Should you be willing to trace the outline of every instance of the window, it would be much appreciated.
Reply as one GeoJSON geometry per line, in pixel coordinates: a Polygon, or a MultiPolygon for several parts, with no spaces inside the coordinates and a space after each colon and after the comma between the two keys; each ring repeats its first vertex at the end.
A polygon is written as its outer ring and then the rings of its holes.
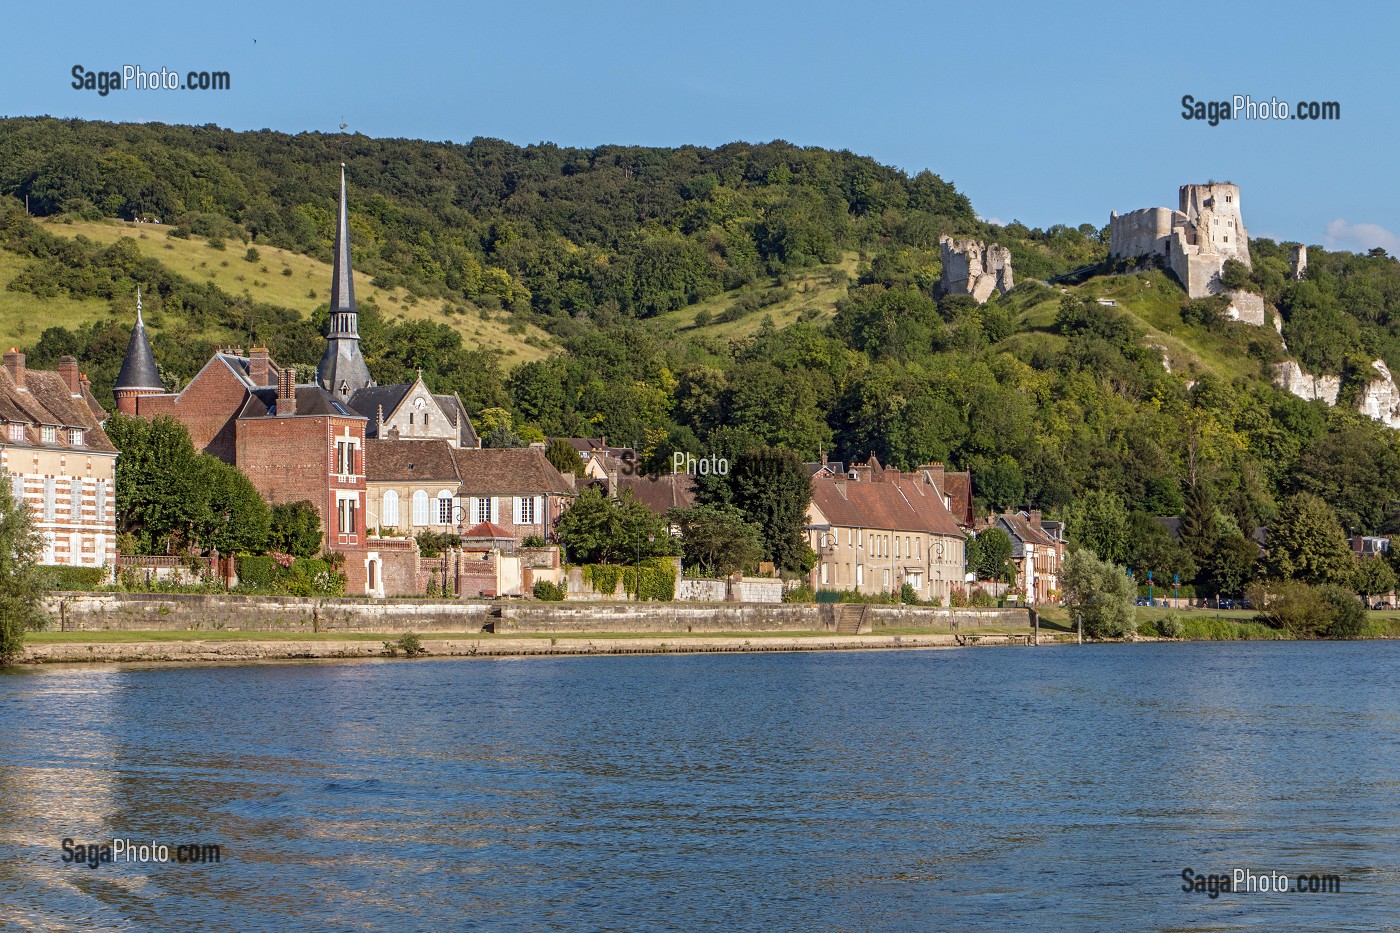
{"type": "Polygon", "coordinates": [[[900,539],[897,535],[895,538],[895,552],[894,556],[897,558],[901,558],[901,544],[900,539]]]}
{"type": "Polygon", "coordinates": [[[425,490],[416,490],[412,497],[412,526],[425,526],[430,524],[430,511],[428,495],[425,490]]]}
{"type": "Polygon", "coordinates": [[[101,479],[96,482],[95,501],[96,521],[104,523],[107,519],[107,481],[101,479]]]}
{"type": "Polygon", "coordinates": [[[347,441],[337,441],[336,446],[336,473],[340,475],[355,475],[355,445],[347,441]]]}
{"type": "Polygon", "coordinates": [[[528,496],[517,499],[518,507],[517,524],[536,524],[536,498],[532,496],[528,496]]]}
{"type": "Polygon", "coordinates": [[[56,510],[56,481],[54,477],[48,476],[44,478],[43,497],[43,520],[51,522],[55,520],[56,510]]]}
{"type": "Polygon", "coordinates": [[[70,496],[70,513],[72,521],[81,521],[82,513],[82,481],[78,478],[71,479],[70,496]]]}
{"type": "Polygon", "coordinates": [[[45,443],[55,443],[57,439],[57,428],[54,426],[46,425],[42,427],[41,434],[42,441],[45,443]]]}
{"type": "Polygon", "coordinates": [[[368,590],[374,593],[378,588],[377,561],[371,560],[367,564],[368,590]]]}
{"type": "Polygon", "coordinates": [[[356,507],[357,503],[355,499],[346,498],[338,500],[338,533],[348,535],[356,533],[356,507]]]}
{"type": "Polygon", "coordinates": [[[25,438],[25,427],[23,423],[10,423],[8,427],[8,435],[11,442],[23,442],[25,438]]]}
{"type": "Polygon", "coordinates": [[[83,563],[81,546],[82,540],[80,533],[73,532],[69,536],[69,556],[68,563],[72,566],[78,566],[83,563]]]}
{"type": "Polygon", "coordinates": [[[380,522],[381,526],[397,527],[399,523],[399,501],[398,492],[389,489],[383,496],[380,522]]]}
{"type": "Polygon", "coordinates": [[[820,567],[820,581],[822,585],[826,585],[828,582],[828,566],[824,561],[820,567]]]}
{"type": "Polygon", "coordinates": [[[453,521],[454,506],[452,494],[447,491],[440,491],[436,500],[437,504],[436,515],[438,525],[451,525],[453,521]]]}
{"type": "Polygon", "coordinates": [[[922,560],[921,551],[921,538],[915,538],[915,560],[922,560]]]}
{"type": "Polygon", "coordinates": [[[12,474],[11,479],[11,494],[16,503],[22,503],[24,500],[24,477],[20,474],[12,474]]]}
{"type": "Polygon", "coordinates": [[[475,499],[474,520],[477,523],[493,521],[492,512],[492,500],[489,496],[475,499]]]}
{"type": "Polygon", "coordinates": [[[106,555],[106,535],[100,533],[95,536],[94,555],[94,563],[98,566],[105,566],[107,562],[106,555]]]}
{"type": "Polygon", "coordinates": [[[859,586],[863,585],[863,564],[856,564],[856,585],[859,586]]]}
{"type": "Polygon", "coordinates": [[[84,430],[77,428],[70,428],[68,431],[68,443],[72,446],[83,446],[84,442],[84,430]]]}

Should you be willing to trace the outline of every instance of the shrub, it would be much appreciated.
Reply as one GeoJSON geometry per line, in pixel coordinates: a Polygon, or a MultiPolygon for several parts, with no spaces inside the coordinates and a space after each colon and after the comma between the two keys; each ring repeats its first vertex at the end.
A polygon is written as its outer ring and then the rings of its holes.
{"type": "Polygon", "coordinates": [[[540,580],[535,583],[533,594],[535,598],[542,601],[563,601],[566,596],[566,587],[546,580],[540,580]]]}
{"type": "Polygon", "coordinates": [[[900,602],[907,605],[916,605],[920,602],[917,591],[912,584],[907,582],[902,585],[900,593],[900,602]]]}
{"type": "Polygon", "coordinates": [[[542,536],[536,535],[529,535],[524,538],[522,542],[522,547],[529,548],[542,548],[548,546],[545,540],[542,536]]]}
{"type": "Polygon", "coordinates": [[[815,602],[815,595],[811,587],[805,583],[787,590],[783,594],[782,601],[786,603],[794,603],[807,604],[815,602]]]}
{"type": "Polygon", "coordinates": [[[1350,640],[1362,637],[1367,624],[1367,617],[1365,609],[1362,604],[1351,591],[1341,587],[1331,586],[1323,588],[1322,599],[1331,611],[1331,617],[1324,633],[1326,638],[1350,640]]]}
{"type": "Polygon", "coordinates": [[[414,658],[427,653],[422,646],[420,635],[413,633],[406,633],[394,642],[383,641],[384,653],[391,657],[396,657],[401,650],[407,658],[414,658]]]}
{"type": "Polygon", "coordinates": [[[37,568],[37,575],[47,588],[60,591],[90,591],[98,589],[106,580],[107,572],[105,568],[98,567],[42,566],[37,568]]]}
{"type": "Polygon", "coordinates": [[[1179,616],[1173,612],[1166,615],[1157,622],[1158,633],[1161,637],[1174,639],[1181,638],[1184,632],[1184,626],[1179,616]]]}
{"type": "Polygon", "coordinates": [[[245,261],[252,263],[256,263],[261,259],[259,251],[253,247],[249,247],[244,256],[245,261]]]}

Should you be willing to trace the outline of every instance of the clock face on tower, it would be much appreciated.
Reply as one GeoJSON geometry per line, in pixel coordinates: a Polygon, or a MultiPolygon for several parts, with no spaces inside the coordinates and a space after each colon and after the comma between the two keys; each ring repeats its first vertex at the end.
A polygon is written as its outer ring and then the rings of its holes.
{"type": "Polygon", "coordinates": [[[426,401],[423,397],[419,397],[414,400],[414,408],[420,411],[424,409],[426,405],[426,401]]]}

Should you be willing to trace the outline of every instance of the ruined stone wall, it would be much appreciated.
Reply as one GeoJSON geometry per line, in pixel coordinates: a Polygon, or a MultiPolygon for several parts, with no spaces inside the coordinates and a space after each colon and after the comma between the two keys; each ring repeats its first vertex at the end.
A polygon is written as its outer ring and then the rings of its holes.
{"type": "Polygon", "coordinates": [[[942,269],[940,285],[945,295],[969,295],[980,304],[988,300],[994,292],[1007,293],[1015,287],[1010,250],[995,244],[988,245],[974,239],[954,239],[943,235],[939,240],[942,269]]]}
{"type": "Polygon", "coordinates": [[[1140,209],[1121,215],[1114,211],[1110,218],[1110,257],[1126,259],[1152,255],[1167,257],[1169,249],[1169,241],[1174,223],[1175,213],[1166,207],[1140,209]]]}

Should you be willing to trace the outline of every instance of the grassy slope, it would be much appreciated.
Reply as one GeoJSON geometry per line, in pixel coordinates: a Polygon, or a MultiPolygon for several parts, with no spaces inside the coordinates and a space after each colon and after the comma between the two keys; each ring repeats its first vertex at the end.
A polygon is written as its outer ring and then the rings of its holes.
{"type": "MultiPolygon", "coordinates": [[[[1161,271],[1134,274],[1097,277],[1067,291],[1095,299],[1103,298],[1117,301],[1117,310],[1128,314],[1146,333],[1144,340],[1166,348],[1173,372],[1209,371],[1230,381],[1239,376],[1258,378],[1259,363],[1240,354],[1222,349],[1219,341],[1204,326],[1184,324],[1179,313],[1186,294],[1161,271]]],[[[1049,341],[1056,349],[1064,339],[1052,332],[1059,301],[1058,289],[1056,294],[1026,309],[1020,316],[1020,323],[1028,330],[1011,337],[1000,346],[1013,351],[1049,341]]]]}
{"type": "MultiPolygon", "coordinates": [[[[83,236],[104,245],[124,236],[132,239],[143,254],[159,261],[171,271],[197,282],[211,282],[230,294],[248,293],[254,300],[294,309],[307,316],[328,298],[332,267],[307,256],[269,246],[257,246],[261,259],[253,264],[244,259],[246,247],[234,240],[222,251],[210,248],[202,237],[193,236],[187,240],[166,237],[166,228],[115,221],[96,222],[45,223],[47,229],[62,236],[83,236]]],[[[388,319],[421,319],[446,323],[462,333],[466,345],[502,349],[507,367],[547,356],[553,344],[549,335],[534,326],[519,334],[509,334],[505,315],[491,312],[492,320],[484,321],[476,308],[464,314],[453,313],[440,298],[415,299],[404,290],[373,287],[368,276],[356,272],[356,297],[362,301],[371,297],[388,319]],[[528,336],[544,346],[525,343],[528,336]]],[[[70,320],[48,320],[50,302],[45,302],[46,325],[79,323],[106,313],[102,302],[90,303],[97,310],[85,318],[82,309],[55,308],[70,320]]],[[[0,251],[0,289],[19,270],[22,261],[0,251]]],[[[0,302],[0,336],[17,327],[8,307],[0,302]]],[[[31,309],[36,299],[28,298],[31,309]]]]}
{"type": "Polygon", "coordinates": [[[45,328],[53,326],[75,327],[105,317],[107,313],[106,302],[96,299],[77,300],[63,296],[43,300],[27,293],[7,290],[6,286],[25,267],[26,259],[0,249],[0,341],[6,347],[35,342],[45,328]]]}
{"type": "Polygon", "coordinates": [[[815,309],[817,322],[824,322],[834,316],[836,302],[847,294],[847,284],[843,281],[833,285],[830,279],[831,273],[838,269],[854,280],[858,258],[855,253],[849,253],[836,265],[814,267],[792,276],[786,286],[792,294],[775,303],[748,313],[737,320],[695,327],[695,317],[703,311],[716,318],[744,295],[760,295],[777,286],[767,282],[738,291],[725,293],[679,310],[659,315],[655,320],[663,326],[673,327],[690,335],[727,339],[747,336],[757,331],[767,315],[779,329],[796,322],[804,309],[815,309]]]}

